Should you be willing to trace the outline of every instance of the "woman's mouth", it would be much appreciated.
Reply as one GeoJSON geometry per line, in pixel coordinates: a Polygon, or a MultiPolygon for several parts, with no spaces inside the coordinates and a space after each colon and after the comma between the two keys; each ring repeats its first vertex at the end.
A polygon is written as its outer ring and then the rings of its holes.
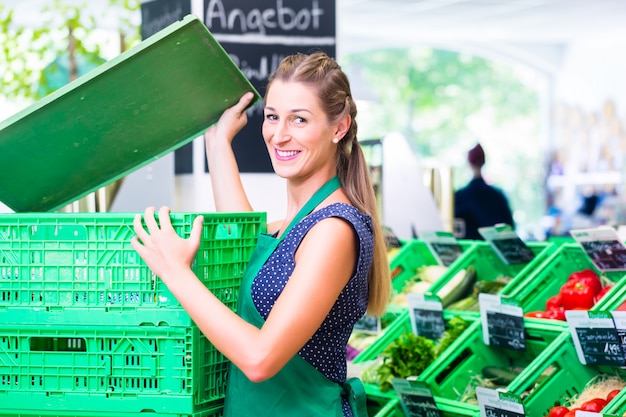
{"type": "Polygon", "coordinates": [[[292,159],[297,156],[300,152],[301,151],[287,151],[275,149],[275,154],[278,160],[288,160],[292,159]]]}

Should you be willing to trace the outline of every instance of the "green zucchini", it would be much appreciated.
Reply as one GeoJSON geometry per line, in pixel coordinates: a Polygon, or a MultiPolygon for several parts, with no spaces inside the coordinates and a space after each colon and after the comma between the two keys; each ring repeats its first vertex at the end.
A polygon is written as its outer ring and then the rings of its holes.
{"type": "Polygon", "coordinates": [[[501,386],[507,386],[519,375],[520,371],[519,369],[513,369],[505,367],[495,366],[486,366],[482,368],[482,375],[486,378],[490,380],[494,385],[501,386]]]}
{"type": "Polygon", "coordinates": [[[437,291],[437,296],[441,299],[443,307],[445,308],[453,303],[466,297],[472,294],[474,285],[476,283],[477,277],[476,272],[474,267],[470,265],[467,269],[460,271],[456,274],[445,284],[437,291]]]}

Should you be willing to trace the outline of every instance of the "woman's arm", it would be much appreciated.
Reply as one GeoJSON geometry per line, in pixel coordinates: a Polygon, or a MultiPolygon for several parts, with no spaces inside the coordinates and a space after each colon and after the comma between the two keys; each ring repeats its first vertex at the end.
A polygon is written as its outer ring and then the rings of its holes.
{"type": "Polygon", "coordinates": [[[200,329],[214,345],[253,381],[262,381],[276,374],[305,344],[320,326],[353,273],[356,262],[358,247],[355,233],[351,225],[340,219],[330,218],[322,220],[309,231],[301,243],[296,254],[296,268],[262,328],[258,328],[244,321],[216,298],[193,273],[190,267],[199,245],[203,219],[199,216],[194,222],[190,239],[179,238],[169,221],[169,209],[163,207],[159,212],[160,227],[156,224],[153,207],[145,212],[145,220],[148,230],[143,229],[140,214],[135,218],[135,231],[137,235],[131,243],[153,272],[160,277],[200,329]]]}
{"type": "Polygon", "coordinates": [[[216,209],[219,212],[242,212],[253,211],[246,195],[241,181],[237,164],[232,147],[233,138],[247,123],[246,109],[253,97],[253,93],[249,92],[242,96],[238,103],[224,111],[217,124],[210,127],[204,134],[207,160],[216,209]]]}

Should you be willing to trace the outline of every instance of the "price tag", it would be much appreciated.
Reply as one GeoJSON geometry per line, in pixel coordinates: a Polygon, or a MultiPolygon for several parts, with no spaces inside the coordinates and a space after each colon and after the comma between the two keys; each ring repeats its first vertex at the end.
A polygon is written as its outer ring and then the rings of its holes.
{"type": "Polygon", "coordinates": [[[414,333],[432,340],[437,340],[444,336],[445,329],[445,322],[443,318],[443,308],[441,300],[435,295],[426,294],[408,293],[407,299],[412,327],[414,333]]]}
{"type": "Polygon", "coordinates": [[[506,264],[521,264],[530,262],[536,256],[533,252],[521,239],[509,225],[495,225],[497,226],[479,228],[478,231],[485,240],[488,241],[493,249],[506,264]]]}
{"type": "Polygon", "coordinates": [[[621,340],[619,338],[614,321],[610,312],[600,311],[567,310],[565,314],[580,363],[587,365],[604,365],[623,366],[625,363],[621,340]]]}
{"type": "Polygon", "coordinates": [[[479,302],[483,333],[483,340],[485,344],[519,351],[526,351],[525,331],[523,317],[523,310],[517,301],[492,294],[479,293],[479,302]]]}
{"type": "Polygon", "coordinates": [[[602,271],[621,271],[626,270],[626,245],[623,244],[615,229],[608,227],[599,227],[601,228],[572,230],[569,232],[572,236],[579,244],[590,259],[597,268],[602,271]]]}
{"type": "Polygon", "coordinates": [[[598,413],[594,412],[584,411],[578,410],[576,411],[575,412],[575,417],[618,417],[617,415],[611,414],[598,413]]]}
{"type": "Polygon", "coordinates": [[[399,398],[403,411],[407,417],[442,417],[441,411],[438,409],[429,386],[425,382],[398,378],[393,378],[392,384],[399,398]]]}
{"type": "Polygon", "coordinates": [[[381,332],[382,327],[380,317],[371,316],[365,315],[359,320],[354,324],[353,330],[357,330],[364,333],[377,334],[381,332]]]}
{"type": "Polygon", "coordinates": [[[424,241],[431,250],[441,265],[445,266],[449,266],[463,253],[463,249],[458,243],[453,233],[441,231],[426,231],[419,234],[420,238],[424,241]]]}
{"type": "Polygon", "coordinates": [[[616,330],[617,335],[622,351],[625,356],[625,364],[626,362],[626,311],[612,311],[611,313],[616,330]]]}
{"type": "Polygon", "coordinates": [[[496,390],[478,386],[476,389],[476,393],[481,417],[525,417],[523,404],[521,398],[513,394],[502,392],[496,390]]]}

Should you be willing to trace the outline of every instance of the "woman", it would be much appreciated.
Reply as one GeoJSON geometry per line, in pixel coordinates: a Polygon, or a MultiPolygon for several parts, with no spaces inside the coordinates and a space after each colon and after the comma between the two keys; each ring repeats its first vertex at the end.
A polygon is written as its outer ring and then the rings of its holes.
{"type": "MultiPolygon", "coordinates": [[[[375,316],[383,313],[389,296],[390,280],[384,240],[377,216],[375,200],[367,166],[357,139],[356,110],[347,78],[335,61],[322,52],[309,55],[299,54],[286,57],[269,81],[264,104],[263,135],[275,172],[287,181],[287,206],[285,219],[268,225],[268,235],[262,234],[243,279],[237,315],[215,298],[194,275],[190,266],[199,245],[202,218],[196,218],[189,240],[178,237],[169,223],[167,207],[158,211],[162,226],[157,226],[153,207],[145,211],[146,231],[141,224],[141,215],[135,219],[136,236],[131,243],[154,273],[162,279],[206,336],[232,363],[227,389],[225,416],[357,416],[346,378],[346,345],[354,325],[367,311],[375,316]]],[[[246,109],[254,95],[247,93],[205,133],[207,156],[217,211],[240,212],[253,210],[243,189],[231,144],[234,137],[247,122],[246,109]]]]}

